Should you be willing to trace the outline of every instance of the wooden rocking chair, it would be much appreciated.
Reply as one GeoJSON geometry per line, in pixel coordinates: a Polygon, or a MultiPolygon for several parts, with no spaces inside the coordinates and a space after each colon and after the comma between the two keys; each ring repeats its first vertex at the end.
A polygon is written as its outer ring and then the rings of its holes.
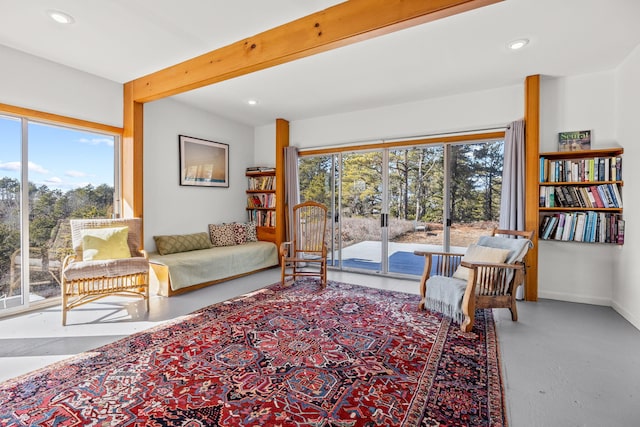
{"type": "Polygon", "coordinates": [[[524,282],[525,268],[523,259],[532,244],[533,231],[519,231],[494,229],[491,236],[481,236],[476,245],[471,245],[464,254],[437,252],[414,251],[415,255],[425,256],[425,265],[420,284],[421,299],[419,309],[428,309],[441,312],[453,318],[459,323],[461,331],[468,332],[473,328],[475,308],[510,308],[512,321],[517,321],[516,292],[517,287],[524,282]]]}
{"type": "Polygon", "coordinates": [[[322,288],[326,287],[327,279],[327,255],[326,230],[328,209],[325,205],[312,201],[308,201],[294,206],[292,220],[294,225],[293,240],[281,243],[279,252],[281,263],[281,280],[284,285],[286,279],[290,277],[295,281],[296,277],[303,276],[319,276],[322,288]],[[319,271],[308,268],[314,264],[318,265],[319,271]]]}

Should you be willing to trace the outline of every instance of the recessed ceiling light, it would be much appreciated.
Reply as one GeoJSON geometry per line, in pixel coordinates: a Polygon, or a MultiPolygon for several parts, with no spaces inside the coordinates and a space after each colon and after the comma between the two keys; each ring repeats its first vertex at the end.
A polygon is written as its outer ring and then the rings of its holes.
{"type": "Polygon", "coordinates": [[[56,10],[49,10],[46,12],[49,17],[56,22],[62,24],[71,24],[75,22],[75,19],[70,15],[64,12],[56,10]]]}
{"type": "Polygon", "coordinates": [[[518,39],[513,41],[512,41],[507,44],[508,48],[512,50],[517,50],[521,49],[526,46],[529,42],[529,40],[527,39],[518,39]]]}
{"type": "Polygon", "coordinates": [[[251,99],[247,101],[248,104],[253,106],[258,104],[258,101],[254,99],[251,99]]]}

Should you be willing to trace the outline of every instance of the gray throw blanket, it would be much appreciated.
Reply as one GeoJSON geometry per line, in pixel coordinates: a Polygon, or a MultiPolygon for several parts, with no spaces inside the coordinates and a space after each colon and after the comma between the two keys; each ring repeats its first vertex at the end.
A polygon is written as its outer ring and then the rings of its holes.
{"type": "Polygon", "coordinates": [[[461,308],[462,299],[466,289],[467,281],[459,279],[443,276],[432,276],[428,281],[426,295],[425,308],[431,311],[439,312],[451,318],[459,324],[463,323],[464,317],[461,308]]]}

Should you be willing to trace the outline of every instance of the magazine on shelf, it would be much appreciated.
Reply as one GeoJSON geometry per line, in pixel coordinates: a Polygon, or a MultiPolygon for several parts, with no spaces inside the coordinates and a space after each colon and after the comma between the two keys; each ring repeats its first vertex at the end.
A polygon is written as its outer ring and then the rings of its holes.
{"type": "Polygon", "coordinates": [[[591,130],[584,130],[580,131],[560,132],[558,135],[558,151],[568,151],[589,150],[591,147],[591,130]]]}

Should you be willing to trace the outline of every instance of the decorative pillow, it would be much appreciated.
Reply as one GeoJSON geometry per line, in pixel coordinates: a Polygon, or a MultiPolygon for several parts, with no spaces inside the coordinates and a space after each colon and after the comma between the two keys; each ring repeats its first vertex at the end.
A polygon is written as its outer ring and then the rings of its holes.
{"type": "Polygon", "coordinates": [[[241,223],[234,223],[233,226],[235,244],[240,245],[246,243],[247,239],[246,229],[246,225],[241,223]]]}
{"type": "MultiPolygon", "coordinates": [[[[503,263],[506,259],[510,252],[508,249],[501,249],[482,246],[471,244],[467,249],[462,261],[473,262],[480,262],[503,263]]],[[[459,265],[452,277],[464,280],[468,280],[469,269],[459,265]]]]}
{"type": "Polygon", "coordinates": [[[154,236],[154,239],[158,253],[161,255],[183,252],[202,249],[207,249],[212,247],[208,234],[205,232],[201,232],[197,233],[180,235],[166,235],[154,236]]]}
{"type": "Polygon", "coordinates": [[[81,234],[83,254],[83,261],[116,259],[131,258],[130,250],[127,242],[128,232],[128,226],[123,227],[103,228],[94,228],[81,230],[81,234]]]}
{"type": "Polygon", "coordinates": [[[253,242],[258,241],[257,236],[256,223],[254,222],[249,222],[245,224],[246,238],[246,242],[253,242]]]}
{"type": "Polygon", "coordinates": [[[217,247],[222,246],[232,246],[236,244],[234,233],[234,226],[233,222],[228,224],[209,224],[209,229],[210,239],[212,244],[217,247]]]}

